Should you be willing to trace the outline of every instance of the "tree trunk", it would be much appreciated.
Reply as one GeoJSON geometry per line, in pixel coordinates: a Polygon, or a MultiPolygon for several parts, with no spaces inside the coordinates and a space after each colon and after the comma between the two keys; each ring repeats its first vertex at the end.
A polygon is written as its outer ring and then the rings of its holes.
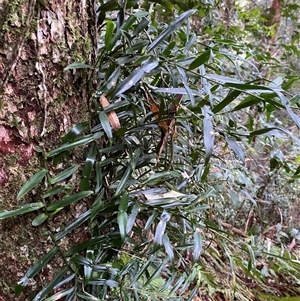
{"type": "MultiPolygon", "coordinates": [[[[62,135],[75,123],[85,120],[89,113],[89,101],[92,91],[88,87],[89,69],[83,69],[64,72],[64,68],[69,64],[75,62],[82,62],[93,65],[95,60],[96,50],[94,4],[88,1],[62,0],[0,0],[0,103],[0,210],[11,210],[20,204],[40,201],[38,191],[34,191],[20,201],[16,201],[16,196],[20,188],[29,177],[42,168],[39,156],[35,151],[36,146],[48,150],[59,144],[62,135]]],[[[0,221],[0,300],[31,300],[35,293],[43,283],[50,280],[55,269],[55,262],[43,271],[36,283],[32,283],[22,296],[17,299],[13,294],[13,287],[20,278],[27,270],[44,252],[50,248],[51,243],[45,229],[41,227],[35,228],[30,223],[37,214],[30,214],[17,218],[0,221]]],[[[61,221],[52,221],[53,227],[59,227],[61,221]]]]}

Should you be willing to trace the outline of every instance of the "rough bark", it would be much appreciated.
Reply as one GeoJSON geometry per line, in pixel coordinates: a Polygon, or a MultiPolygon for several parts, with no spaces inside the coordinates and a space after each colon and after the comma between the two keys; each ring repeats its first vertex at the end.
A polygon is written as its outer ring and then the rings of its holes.
{"type": "MultiPolygon", "coordinates": [[[[78,61],[90,64],[94,63],[95,51],[93,3],[84,1],[68,0],[13,0],[0,0],[0,160],[0,210],[10,210],[21,203],[16,200],[17,193],[24,181],[37,171],[42,168],[40,159],[33,147],[38,146],[48,150],[59,143],[61,136],[74,124],[85,119],[89,112],[88,102],[92,92],[88,87],[88,72],[84,70],[68,72],[62,70],[70,63],[78,61]]],[[[13,295],[13,287],[19,279],[34,262],[50,247],[51,243],[45,229],[32,227],[31,222],[37,214],[33,213],[19,218],[0,221],[0,300],[31,300],[34,293],[45,281],[51,279],[55,264],[50,265],[29,287],[21,297],[17,298],[13,295]]],[[[20,202],[26,203],[39,201],[39,191],[34,191],[20,202]]],[[[60,221],[52,221],[52,227],[59,227],[60,221]]]]}

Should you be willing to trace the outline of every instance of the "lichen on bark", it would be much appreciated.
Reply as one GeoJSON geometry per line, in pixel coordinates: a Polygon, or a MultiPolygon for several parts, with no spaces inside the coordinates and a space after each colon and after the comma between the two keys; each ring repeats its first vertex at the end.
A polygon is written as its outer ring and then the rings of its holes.
{"type": "MultiPolygon", "coordinates": [[[[88,103],[91,93],[86,85],[88,74],[84,71],[64,72],[64,68],[69,64],[75,61],[80,61],[93,65],[95,59],[91,54],[95,45],[92,34],[89,29],[93,23],[91,13],[93,8],[89,2],[85,8],[76,0],[71,1],[49,0],[42,6],[40,1],[11,0],[0,0],[0,7],[0,65],[0,87],[0,102],[1,106],[0,115],[0,210],[10,210],[21,203],[26,203],[39,201],[39,189],[34,190],[18,203],[16,196],[21,186],[29,177],[42,168],[40,158],[34,150],[34,146],[39,146],[47,151],[59,145],[61,138],[72,125],[87,119],[90,114],[88,103]]],[[[21,297],[16,298],[13,293],[13,287],[19,279],[26,271],[52,244],[46,228],[34,228],[30,223],[37,214],[33,213],[16,219],[0,221],[0,237],[1,241],[0,250],[0,300],[30,300],[37,289],[52,277],[55,266],[58,262],[51,263],[40,275],[38,281],[30,286],[21,297]]],[[[63,216],[56,220],[55,228],[67,223],[63,216]]],[[[54,165],[51,172],[56,172],[54,165]]]]}

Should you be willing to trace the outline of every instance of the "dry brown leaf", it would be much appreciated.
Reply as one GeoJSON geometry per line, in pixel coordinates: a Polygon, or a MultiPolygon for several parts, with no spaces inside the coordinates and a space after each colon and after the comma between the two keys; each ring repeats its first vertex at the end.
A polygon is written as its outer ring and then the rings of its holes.
{"type": "MultiPolygon", "coordinates": [[[[118,116],[117,115],[114,110],[106,113],[110,123],[111,127],[115,130],[117,130],[121,128],[121,127],[118,116]]],[[[100,98],[100,102],[103,108],[104,108],[110,105],[110,104],[107,99],[104,95],[101,95],[100,98]]]]}

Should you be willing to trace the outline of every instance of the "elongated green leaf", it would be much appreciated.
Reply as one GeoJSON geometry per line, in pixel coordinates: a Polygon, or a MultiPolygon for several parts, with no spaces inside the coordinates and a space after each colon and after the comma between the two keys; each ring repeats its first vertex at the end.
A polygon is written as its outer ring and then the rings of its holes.
{"type": "Polygon", "coordinates": [[[64,68],[64,71],[66,71],[74,69],[94,69],[93,67],[87,64],[79,62],[74,62],[76,63],[73,63],[64,68]]]}
{"type": "Polygon", "coordinates": [[[150,57],[141,63],[141,67],[144,71],[146,73],[150,73],[153,69],[157,67],[159,63],[158,64],[158,59],[156,57],[152,56],[150,56],[150,57]]]}
{"type": "Polygon", "coordinates": [[[96,162],[95,168],[96,172],[96,182],[95,193],[98,193],[102,186],[103,176],[101,169],[101,167],[100,162],[96,162]]]}
{"type": "Polygon", "coordinates": [[[208,161],[212,154],[212,153],[214,146],[214,135],[212,119],[211,115],[210,115],[208,110],[204,107],[202,110],[202,112],[204,116],[203,122],[204,142],[206,157],[206,161],[208,161]]]}
{"type": "Polygon", "coordinates": [[[63,138],[63,143],[72,142],[73,142],[76,137],[90,125],[86,122],[76,124],[63,138]]]}
{"type": "Polygon", "coordinates": [[[282,93],[278,92],[277,94],[279,97],[282,103],[285,107],[288,113],[291,118],[295,123],[300,130],[300,118],[294,113],[289,104],[289,102],[285,96],[282,93]]]}
{"type": "Polygon", "coordinates": [[[127,211],[129,199],[129,193],[128,195],[127,191],[125,191],[121,199],[119,206],[119,210],[122,211],[127,211]]]}
{"type": "Polygon", "coordinates": [[[100,6],[97,10],[97,12],[107,12],[115,10],[118,10],[120,7],[118,3],[119,2],[115,0],[112,0],[108,1],[100,6]]]}
{"type": "Polygon", "coordinates": [[[276,93],[284,90],[280,87],[269,87],[258,85],[248,84],[237,82],[237,80],[230,79],[232,80],[227,83],[227,81],[224,86],[229,87],[235,88],[239,89],[243,91],[250,91],[260,93],[276,93]]]}
{"type": "Polygon", "coordinates": [[[97,147],[96,143],[92,143],[92,144],[89,150],[87,158],[84,166],[83,173],[80,185],[80,189],[83,190],[81,191],[88,190],[89,186],[89,181],[93,168],[96,159],[97,151],[97,147]]]}
{"type": "Polygon", "coordinates": [[[45,206],[44,203],[40,202],[35,203],[27,204],[21,206],[17,209],[9,211],[0,211],[0,220],[7,218],[25,214],[29,212],[35,211],[45,206]]]}
{"type": "Polygon", "coordinates": [[[124,242],[127,232],[126,234],[127,223],[128,217],[127,212],[121,211],[118,212],[117,220],[119,227],[121,238],[124,242]]]}
{"type": "Polygon", "coordinates": [[[146,18],[142,18],[142,19],[139,23],[135,30],[134,31],[132,35],[135,36],[136,36],[144,29],[148,27],[149,23],[149,22],[146,18]]]}
{"type": "MultiPolygon", "coordinates": [[[[219,75],[215,74],[206,74],[205,77],[206,79],[211,80],[217,81],[223,84],[227,84],[229,86],[230,83],[241,85],[246,85],[243,82],[237,79],[229,77],[219,75]]],[[[242,90],[246,90],[240,87],[242,86],[239,86],[242,90]]],[[[250,86],[252,85],[248,85],[246,86],[250,86]]],[[[269,90],[271,89],[266,89],[269,90]]]]}
{"type": "Polygon", "coordinates": [[[300,102],[300,93],[297,93],[299,94],[294,95],[290,101],[290,103],[292,106],[297,105],[299,108],[300,102]]]}
{"type": "Polygon", "coordinates": [[[202,241],[202,237],[199,229],[196,229],[195,233],[194,231],[194,241],[193,258],[194,262],[196,262],[198,261],[201,254],[203,245],[202,241]]]}
{"type": "Polygon", "coordinates": [[[226,136],[226,141],[231,149],[232,149],[239,159],[243,161],[243,163],[245,163],[245,159],[243,150],[242,149],[237,142],[227,137],[226,136]]]}
{"type": "Polygon", "coordinates": [[[63,191],[69,189],[71,189],[71,187],[67,185],[63,185],[65,186],[57,186],[47,191],[46,192],[43,197],[44,198],[51,197],[57,194],[58,194],[63,191]]]}
{"type": "Polygon", "coordinates": [[[196,10],[188,10],[182,14],[172,23],[162,32],[158,38],[157,38],[148,46],[147,51],[148,52],[149,52],[155,48],[161,43],[169,37],[184,21],[196,12],[196,10]]]}
{"type": "Polygon", "coordinates": [[[129,164],[122,178],[118,184],[115,194],[116,196],[120,194],[128,184],[128,181],[132,173],[132,166],[130,165],[129,164]]]}
{"type": "Polygon", "coordinates": [[[192,92],[188,84],[187,77],[185,72],[182,68],[178,67],[177,67],[181,79],[185,89],[186,90],[188,95],[191,102],[191,105],[194,106],[195,104],[195,100],[192,92]]]}
{"type": "Polygon", "coordinates": [[[60,285],[58,284],[62,281],[61,280],[67,272],[68,271],[68,267],[65,266],[59,271],[47,285],[38,293],[32,301],[37,301],[44,300],[44,299],[48,294],[52,292],[55,286],[60,285]]]}
{"type": "MultiPolygon", "coordinates": [[[[117,30],[121,29],[120,28],[124,23],[125,17],[125,13],[124,8],[125,7],[121,6],[118,13],[117,18],[117,30]]],[[[124,33],[123,31],[122,34],[124,33]]]]}
{"type": "Polygon", "coordinates": [[[76,164],[68,168],[62,172],[50,179],[50,183],[53,184],[57,183],[58,182],[62,181],[67,178],[71,176],[76,172],[79,167],[80,166],[76,164]]]}
{"type": "Polygon", "coordinates": [[[138,216],[139,208],[140,208],[138,203],[136,203],[133,207],[130,214],[128,218],[126,230],[126,233],[129,233],[132,229],[136,220],[137,214],[138,216]]]}
{"type": "Polygon", "coordinates": [[[131,15],[121,27],[117,31],[111,39],[109,44],[108,44],[106,48],[108,52],[109,51],[112,50],[115,45],[119,39],[120,39],[122,35],[122,31],[124,31],[126,32],[133,24],[136,20],[136,17],[133,15],[131,15]]]}
{"type": "Polygon", "coordinates": [[[89,248],[86,252],[86,255],[87,259],[91,262],[87,265],[84,265],[84,280],[86,284],[87,284],[92,277],[93,268],[94,262],[95,257],[94,250],[93,248],[89,248]]]}
{"type": "MultiPolygon", "coordinates": [[[[66,296],[75,291],[75,288],[74,287],[70,288],[61,290],[45,300],[46,301],[55,301],[62,300],[62,298],[66,296]]],[[[65,298],[64,300],[66,300],[65,298]]]]}
{"type": "MultiPolygon", "coordinates": [[[[181,95],[187,95],[188,93],[186,89],[184,88],[175,88],[171,87],[165,88],[158,88],[151,86],[151,88],[157,92],[164,93],[176,94],[176,95],[180,94],[181,95]]],[[[190,93],[192,93],[194,95],[201,96],[202,94],[201,92],[194,90],[190,89],[189,92],[190,93]]]]}
{"type": "Polygon", "coordinates": [[[49,211],[52,211],[58,209],[63,208],[84,198],[89,196],[89,195],[93,194],[93,191],[83,191],[76,194],[66,197],[61,200],[49,205],[46,209],[49,211]]]}
{"type": "MultiPolygon", "coordinates": [[[[104,84],[99,88],[99,91],[102,93],[111,89],[116,86],[116,85],[121,74],[121,70],[120,66],[116,67],[115,65],[115,69],[104,84]]],[[[104,107],[105,113],[107,109],[110,109],[112,105],[117,105],[117,103],[115,103],[105,108],[104,107]]],[[[114,109],[115,109],[115,107],[111,108],[114,109]]]]}
{"type": "Polygon", "coordinates": [[[96,139],[94,135],[88,135],[76,139],[72,142],[70,143],[66,143],[55,149],[51,151],[47,154],[48,157],[52,157],[57,155],[63,152],[74,149],[74,148],[88,144],[96,139]]]}
{"type": "Polygon", "coordinates": [[[92,210],[90,209],[85,212],[78,217],[70,224],[61,231],[54,236],[55,240],[57,241],[63,238],[69,233],[73,231],[73,230],[77,228],[90,218],[90,217],[92,210]]]}
{"type": "Polygon", "coordinates": [[[43,180],[48,171],[45,169],[43,169],[32,176],[23,186],[20,190],[17,196],[17,200],[19,200],[32,189],[43,180]]]}
{"type": "Polygon", "coordinates": [[[171,262],[175,261],[174,260],[174,256],[173,247],[170,242],[170,240],[167,234],[164,234],[163,237],[162,241],[167,254],[171,262]]]}
{"type": "Polygon", "coordinates": [[[210,57],[211,53],[211,51],[209,50],[203,53],[194,60],[193,61],[190,65],[189,68],[189,70],[192,70],[197,68],[201,65],[202,65],[208,61],[210,57]]]}
{"type": "Polygon", "coordinates": [[[214,113],[217,113],[222,110],[222,109],[228,105],[242,93],[241,91],[233,90],[235,91],[230,91],[225,98],[212,109],[213,114],[214,113]]]}
{"type": "Polygon", "coordinates": [[[146,287],[149,284],[156,278],[157,278],[157,276],[161,275],[162,270],[165,268],[167,263],[168,263],[169,259],[167,257],[157,268],[154,272],[147,280],[144,286],[146,287]]]}
{"type": "Polygon", "coordinates": [[[147,260],[139,270],[138,273],[136,273],[130,284],[130,286],[133,285],[135,285],[137,281],[141,278],[142,275],[144,275],[151,264],[152,262],[150,257],[150,260],[147,260]]]}
{"type": "Polygon", "coordinates": [[[19,295],[27,284],[28,284],[29,280],[38,274],[47,264],[54,256],[58,250],[58,248],[57,247],[53,247],[50,251],[43,256],[31,267],[29,269],[26,273],[24,277],[19,281],[15,289],[15,292],[19,295]]]}
{"type": "Polygon", "coordinates": [[[152,174],[147,180],[142,183],[143,186],[153,182],[154,184],[156,181],[160,181],[166,178],[180,177],[180,174],[178,172],[174,171],[169,171],[167,172],[163,172],[152,174]]]}
{"type": "Polygon", "coordinates": [[[268,133],[272,135],[273,132],[276,136],[276,132],[277,134],[278,130],[282,130],[276,127],[271,127],[269,128],[264,128],[254,131],[250,132],[249,138],[250,137],[252,137],[265,134],[268,133]]]}
{"type": "Polygon", "coordinates": [[[105,37],[105,45],[107,49],[108,47],[110,42],[112,38],[113,32],[115,28],[115,23],[112,21],[111,20],[107,20],[106,24],[105,37]]]}
{"type": "Polygon", "coordinates": [[[161,214],[160,221],[157,226],[155,231],[154,242],[155,243],[161,245],[162,245],[163,240],[163,236],[165,232],[167,222],[169,221],[171,217],[169,213],[165,211],[161,214]]]}
{"type": "Polygon", "coordinates": [[[38,226],[42,224],[43,222],[47,220],[48,216],[47,214],[43,213],[39,215],[32,221],[32,225],[34,226],[38,226]]]}
{"type": "Polygon", "coordinates": [[[138,67],[117,87],[113,93],[113,96],[111,97],[117,96],[125,92],[135,85],[144,75],[145,74],[144,70],[140,67],[138,67]]]}
{"type": "Polygon", "coordinates": [[[237,105],[233,108],[233,111],[237,111],[247,107],[249,107],[259,103],[260,101],[261,103],[261,99],[260,99],[257,97],[255,97],[251,95],[250,95],[243,100],[237,105]]]}
{"type": "Polygon", "coordinates": [[[99,118],[103,129],[109,139],[112,139],[113,135],[112,133],[112,129],[108,118],[105,112],[103,111],[99,111],[99,118]]]}

